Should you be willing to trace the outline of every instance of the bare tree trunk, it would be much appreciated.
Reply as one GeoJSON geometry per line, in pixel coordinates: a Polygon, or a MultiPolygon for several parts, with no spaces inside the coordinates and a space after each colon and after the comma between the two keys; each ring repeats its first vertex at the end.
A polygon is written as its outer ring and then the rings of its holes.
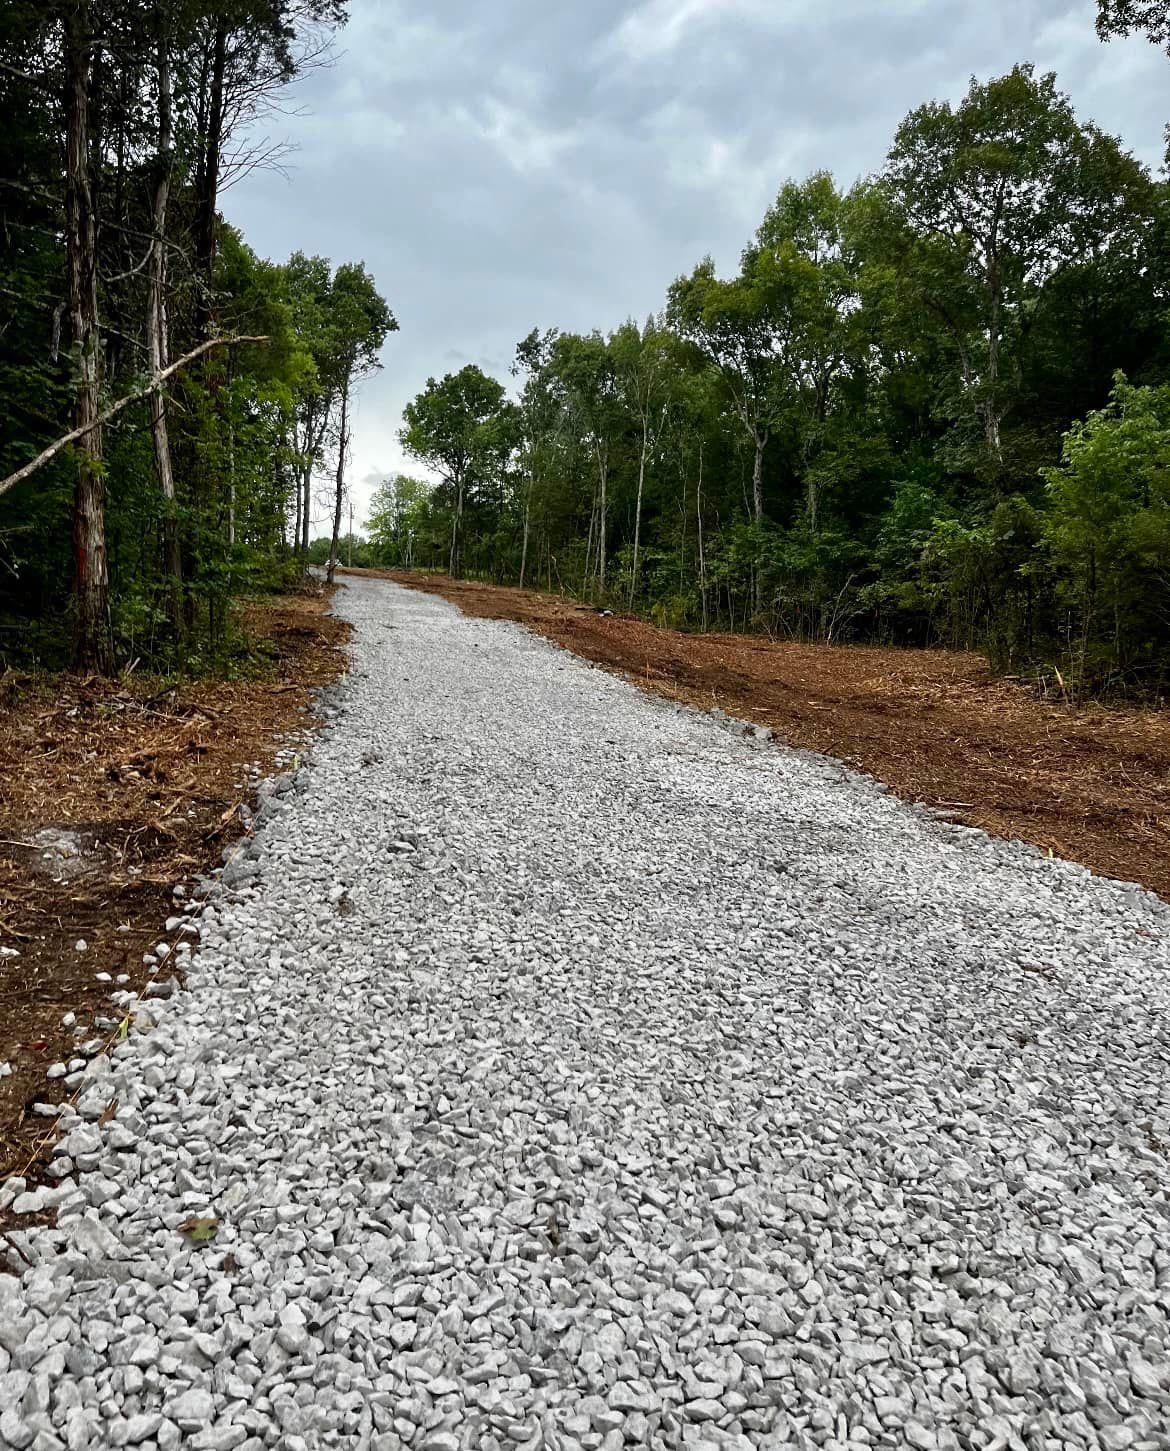
{"type": "Polygon", "coordinates": [[[985,433],[989,450],[997,463],[1002,463],[1001,421],[997,410],[993,404],[989,404],[986,411],[985,424],[985,433]]]}
{"type": "Polygon", "coordinates": [[[527,558],[529,543],[531,504],[534,482],[530,477],[528,488],[526,492],[523,522],[522,555],[519,576],[519,587],[523,589],[525,581],[527,558]]]}
{"type": "Polygon", "coordinates": [[[587,536],[583,583],[584,588],[588,590],[590,582],[590,568],[593,557],[594,541],[596,528],[597,510],[597,500],[595,495],[591,507],[590,522],[587,536]]]}
{"type": "Polygon", "coordinates": [[[299,555],[300,549],[302,507],[303,499],[303,491],[300,465],[299,464],[294,473],[295,493],[295,506],[294,527],[292,535],[292,549],[294,556],[299,555]]]}
{"type": "Polygon", "coordinates": [[[329,418],[329,407],[321,407],[319,420],[314,410],[308,413],[305,430],[301,486],[303,493],[301,508],[301,534],[299,544],[303,570],[308,551],[312,508],[312,480],[316,461],[323,446],[329,418]]]}
{"type": "Polygon", "coordinates": [[[648,448],[648,418],[643,414],[642,442],[640,455],[635,515],[634,547],[629,597],[630,608],[633,608],[638,579],[640,544],[640,533],[645,473],[648,448]]]}
{"type": "Polygon", "coordinates": [[[598,579],[600,588],[603,593],[606,585],[607,551],[607,494],[608,472],[608,450],[599,446],[598,453],[599,475],[598,561],[598,579]]]}
{"type": "Polygon", "coordinates": [[[348,434],[348,412],[349,382],[348,377],[342,387],[337,467],[335,485],[334,513],[330,555],[327,570],[327,584],[333,586],[338,559],[338,549],[345,485],[345,462],[349,439],[348,434]]]}
{"type": "MultiPolygon", "coordinates": [[[[753,466],[752,489],[754,521],[758,527],[764,522],[763,489],[763,459],[768,436],[766,431],[756,427],[752,429],[755,448],[753,466]]],[[[763,578],[758,557],[754,566],[755,575],[753,589],[755,613],[761,615],[763,608],[763,578]]]]}
{"type": "MultiPolygon", "coordinates": [[[[149,360],[152,373],[159,374],[170,363],[166,315],[166,255],[165,236],[173,158],[173,128],[169,37],[160,14],[157,63],[158,103],[159,111],[158,170],[152,214],[152,235],[147,326],[149,360]]],[[[162,527],[164,572],[167,582],[167,613],[173,629],[181,629],[182,569],[176,510],[176,491],[168,429],[165,388],[161,384],[150,394],[150,418],[159,484],[164,500],[162,527]]]]}
{"type": "Polygon", "coordinates": [[[74,427],[85,430],[78,439],[73,529],[75,632],[75,660],[79,668],[109,674],[114,668],[109,604],[105,520],[106,490],[99,409],[102,367],[97,288],[96,228],[89,165],[89,90],[92,41],[88,0],[78,0],[64,9],[67,132],[66,139],[66,238],[70,321],[77,364],[74,427]]]}
{"type": "MultiPolygon", "coordinates": [[[[289,452],[287,436],[282,433],[279,444],[272,457],[274,495],[283,495],[288,481],[284,466],[289,452]]],[[[287,552],[288,545],[287,512],[287,501],[280,511],[279,526],[274,522],[272,540],[274,549],[283,558],[287,552]]]]}
{"type": "Polygon", "coordinates": [[[229,417],[228,426],[228,497],[227,542],[229,560],[236,543],[236,464],[234,419],[229,417]]]}
{"type": "Polygon", "coordinates": [[[754,456],[752,482],[752,496],[754,521],[757,525],[762,523],[764,519],[763,488],[763,461],[768,432],[753,428],[754,456]]]}
{"type": "Polygon", "coordinates": [[[454,479],[454,502],[448,572],[451,578],[458,577],[461,567],[461,550],[462,518],[464,510],[464,474],[461,468],[454,479]]]}
{"type": "Polygon", "coordinates": [[[997,276],[991,278],[991,314],[988,341],[988,359],[987,396],[984,408],[985,436],[990,454],[997,464],[1002,464],[1001,420],[997,397],[999,362],[1001,342],[1001,299],[997,276]]]}
{"type": "Polygon", "coordinates": [[[295,497],[294,527],[292,537],[292,551],[295,559],[299,560],[301,569],[305,566],[302,557],[302,538],[305,498],[306,494],[305,481],[306,459],[309,447],[310,431],[308,424],[298,415],[294,418],[293,435],[295,458],[293,466],[295,497]]]}
{"type": "Polygon", "coordinates": [[[702,606],[702,625],[705,632],[709,626],[709,615],[702,505],[703,473],[704,458],[702,441],[699,443],[699,466],[696,493],[696,504],[698,551],[699,578],[702,606]]]}

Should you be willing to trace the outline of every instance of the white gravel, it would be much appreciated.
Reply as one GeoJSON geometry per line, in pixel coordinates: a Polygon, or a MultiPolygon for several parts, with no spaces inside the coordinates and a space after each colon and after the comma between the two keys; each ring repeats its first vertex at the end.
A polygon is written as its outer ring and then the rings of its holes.
{"type": "Polygon", "coordinates": [[[265,788],[260,834],[202,920],[186,991],[140,1008],[157,1026],[95,1062],[59,1153],[57,1186],[20,1196],[21,1209],[57,1203],[59,1228],[18,1231],[10,1255],[24,1273],[0,1276],[0,1445],[7,1447],[375,1448],[864,1447],[1170,1447],[1169,911],[1145,893],[931,819],[830,762],[747,740],[727,724],[656,701],[507,624],[467,621],[444,603],[374,582],[349,584],[339,607],[358,624],[354,669],[305,768],[265,788]],[[212,1216],[220,1225],[210,1241],[177,1227],[212,1216]]]}

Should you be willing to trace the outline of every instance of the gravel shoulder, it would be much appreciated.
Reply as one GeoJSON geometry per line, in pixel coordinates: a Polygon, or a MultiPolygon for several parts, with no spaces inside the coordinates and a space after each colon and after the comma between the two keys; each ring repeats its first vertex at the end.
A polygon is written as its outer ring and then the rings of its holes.
{"type": "Polygon", "coordinates": [[[468,620],[445,602],[380,581],[350,580],[337,606],[355,628],[353,666],[306,766],[268,794],[261,828],[201,918],[186,991],[140,1008],[139,1029],[92,1066],[56,1158],[57,1188],[34,1190],[17,1212],[57,1209],[57,1225],[14,1232],[0,1283],[0,1447],[374,1448],[859,1447],[1170,1447],[1170,1038],[1170,909],[1149,894],[916,810],[830,759],[776,748],[693,710],[653,698],[509,623],[468,620]]]}

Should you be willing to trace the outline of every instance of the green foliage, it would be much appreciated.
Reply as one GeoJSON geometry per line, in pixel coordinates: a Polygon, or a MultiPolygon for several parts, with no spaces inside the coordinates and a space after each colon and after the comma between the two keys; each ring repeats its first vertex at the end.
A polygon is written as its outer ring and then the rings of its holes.
{"type": "MultiPolygon", "coordinates": [[[[515,397],[473,364],[428,384],[405,410],[401,441],[432,477],[390,479],[377,490],[366,539],[340,539],[351,389],[378,366],[381,346],[398,324],[363,265],[295,254],[284,265],[263,260],[215,215],[227,141],[297,74],[315,29],[344,19],[340,0],[88,1],[81,11],[14,0],[0,12],[0,205],[0,384],[5,400],[0,469],[10,474],[69,428],[80,399],[76,349],[63,316],[66,62],[62,17],[85,13],[93,33],[90,168],[96,206],[103,404],[136,391],[149,375],[152,268],[143,264],[161,177],[170,180],[165,229],[166,352],[176,359],[215,332],[265,336],[266,343],[213,351],[164,390],[174,497],[167,498],[147,401],[135,402],[104,430],[105,535],[110,567],[109,625],[118,660],[140,658],[161,669],[228,667],[239,653],[230,600],[237,592],[270,588],[333,550],[357,562],[448,569],[567,590],[685,627],[754,627],[808,638],[943,641],[985,649],[1003,669],[1059,669],[1069,689],[1163,689],[1170,682],[1167,493],[1170,255],[1170,183],[1154,180],[1115,139],[1079,119],[1053,78],[1023,66],[907,116],[880,171],[846,192],[826,173],[784,183],[729,276],[706,259],[670,286],[662,314],[602,334],[532,330],[516,347],[515,397]],[[160,40],[166,43],[173,82],[174,151],[162,144],[160,40]],[[336,528],[329,542],[308,539],[326,475],[336,528]],[[223,87],[219,130],[210,95],[223,87]]],[[[80,449],[0,497],[0,655],[67,659],[71,621],[71,516],[80,449]]],[[[1100,0],[1102,36],[1139,32],[1170,45],[1165,6],[1146,0],[1100,0]]]]}
{"type": "Polygon", "coordinates": [[[400,438],[407,451],[441,474],[448,483],[484,479],[508,445],[504,408],[505,391],[502,385],[482,372],[477,366],[469,364],[457,373],[447,375],[441,380],[429,379],[425,390],[404,409],[405,424],[400,438]]]}
{"type": "Polygon", "coordinates": [[[492,503],[491,492],[499,485],[508,460],[518,441],[518,423],[513,406],[506,400],[504,387],[471,363],[457,373],[447,375],[441,380],[429,379],[425,390],[404,409],[404,426],[399,435],[406,452],[438,472],[449,494],[450,542],[448,565],[454,575],[462,568],[462,536],[464,511],[492,503]]]}
{"type": "Polygon", "coordinates": [[[1005,421],[1023,400],[1026,381],[1024,355],[1055,280],[1086,257],[1134,255],[1152,215],[1153,186],[1145,172],[1113,139],[1078,121],[1052,75],[1037,77],[1030,66],[1017,66],[1009,75],[981,84],[974,81],[960,106],[932,102],[914,111],[899,128],[879,185],[869,197],[865,236],[877,265],[875,282],[895,312],[926,314],[941,332],[954,369],[948,405],[953,418],[978,420],[984,446],[982,455],[967,453],[974,465],[1002,488],[1012,469],[1002,441],[1005,421]]]}
{"type": "MultiPolygon", "coordinates": [[[[365,537],[357,534],[342,534],[338,541],[338,560],[341,566],[358,569],[380,566],[386,563],[365,537]]],[[[326,566],[331,556],[333,542],[331,534],[311,540],[306,558],[309,564],[316,567],[326,566]]]]}
{"type": "Polygon", "coordinates": [[[1123,680],[1163,679],[1170,668],[1170,387],[1134,387],[1118,374],[1109,405],[1078,424],[1066,435],[1061,466],[1047,470],[1048,496],[1043,532],[1058,573],[1059,597],[1078,684],[1095,688],[1103,675],[1123,680]]]}
{"type": "Polygon", "coordinates": [[[433,502],[434,489],[430,483],[400,474],[382,482],[375,491],[368,519],[369,545],[372,562],[385,567],[422,567],[433,568],[442,563],[447,533],[445,520],[436,518],[433,502]]]}
{"type": "MultiPolygon", "coordinates": [[[[882,172],[844,193],[826,173],[783,185],[731,276],[721,278],[709,257],[671,286],[663,315],[603,335],[534,330],[517,345],[514,444],[479,469],[463,529],[463,567],[489,578],[529,582],[636,609],[674,627],[753,627],[806,639],[944,642],[985,650],[998,667],[1020,673],[1059,669],[1068,689],[1160,689],[1170,678],[1163,453],[1170,247],[1170,186],[1154,181],[1115,139],[1080,121],[1053,79],[1025,66],[972,86],[959,103],[921,106],[902,123],[882,172]],[[1106,408],[1115,369],[1150,386],[1121,385],[1106,408]]],[[[381,496],[371,535],[387,561],[440,566],[454,527],[457,417],[482,418],[445,400],[454,380],[430,385],[406,413],[416,452],[444,481],[431,489],[394,480],[381,496]],[[434,446],[434,413],[446,420],[446,453],[434,446]]],[[[509,406],[475,371],[487,418],[509,406]]]]}
{"type": "Polygon", "coordinates": [[[1107,40],[1137,32],[1145,33],[1150,41],[1170,51],[1170,9],[1165,0],[1098,0],[1097,30],[1102,39],[1107,40]]]}
{"type": "MultiPolygon", "coordinates": [[[[225,168],[249,154],[231,140],[296,74],[327,28],[345,20],[341,0],[183,0],[179,3],[89,1],[78,8],[17,2],[0,15],[0,99],[7,122],[0,135],[0,384],[6,400],[0,434],[0,477],[14,471],[71,428],[79,383],[65,302],[64,157],[66,110],[64,17],[80,16],[90,29],[88,178],[96,203],[99,332],[102,340],[100,407],[141,390],[150,375],[151,259],[142,252],[154,233],[159,180],[170,182],[163,228],[164,355],[176,361],[210,336],[240,334],[266,337],[262,344],[217,349],[179,373],[163,394],[174,497],[166,498],[146,401],[132,404],[103,430],[104,537],[109,567],[108,631],[116,664],[136,659],[162,671],[234,668],[242,645],[231,605],[234,595],[286,585],[301,567],[288,532],[293,503],[327,460],[340,383],[369,371],[394,320],[363,266],[295,256],[285,265],[262,260],[215,212],[225,168]],[[173,148],[162,147],[163,53],[169,73],[173,148]],[[303,424],[309,413],[314,427],[306,447],[303,424]],[[219,89],[224,103],[218,117],[211,93],[219,89]]],[[[80,453],[69,451],[0,498],[0,658],[69,659],[72,610],[71,510],[80,453]]]]}

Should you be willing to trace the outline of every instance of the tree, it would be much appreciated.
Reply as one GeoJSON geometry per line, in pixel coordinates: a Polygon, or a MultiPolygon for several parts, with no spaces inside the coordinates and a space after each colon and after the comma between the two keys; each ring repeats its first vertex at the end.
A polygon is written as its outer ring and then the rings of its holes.
{"type": "MultiPolygon", "coordinates": [[[[173,88],[171,67],[172,17],[166,4],[159,4],[155,15],[158,136],[155,185],[151,212],[150,277],[146,325],[149,361],[152,374],[159,375],[170,361],[167,319],[167,240],[168,212],[174,160],[173,88]]],[[[177,495],[167,419],[166,387],[160,385],[152,391],[150,399],[151,430],[160,489],[163,496],[163,539],[164,569],[168,577],[167,606],[173,630],[181,629],[182,570],[177,517],[177,495]]]]}
{"type": "Polygon", "coordinates": [[[1170,663],[1170,494],[1170,387],[1135,387],[1118,374],[1108,407],[1093,413],[1066,434],[1061,465],[1046,471],[1049,507],[1045,516],[1045,536],[1063,578],[1063,590],[1077,617],[1070,630],[1077,685],[1094,684],[1094,671],[1162,673],[1170,663]]]}
{"type": "Polygon", "coordinates": [[[346,23],[348,0],[196,0],[188,49],[188,85],[183,89],[191,97],[187,131],[193,142],[194,249],[196,268],[203,281],[198,314],[203,331],[212,325],[214,310],[213,269],[219,237],[218,197],[225,178],[236,179],[257,165],[269,164],[280,152],[266,140],[240,141],[242,134],[268,113],[277,94],[296,77],[327,62],[329,31],[346,23]]]}
{"type": "Polygon", "coordinates": [[[329,261],[319,256],[311,257],[295,252],[285,266],[281,280],[283,294],[290,309],[296,332],[304,339],[307,354],[306,365],[296,379],[292,442],[297,478],[293,540],[294,550],[304,558],[307,552],[311,512],[313,475],[322,459],[334,401],[325,372],[330,342],[328,321],[332,287],[332,273],[329,261]]]}
{"type": "Polygon", "coordinates": [[[1170,53],[1170,7],[1165,0],[1098,0],[1097,32],[1103,41],[1143,31],[1151,42],[1164,48],[1170,53]]]}
{"type": "MultiPolygon", "coordinates": [[[[55,0],[13,0],[0,14],[0,99],[6,118],[0,148],[4,225],[0,232],[0,375],[7,403],[0,431],[0,614],[39,625],[34,647],[44,659],[61,645],[53,621],[68,618],[75,624],[74,660],[84,669],[111,670],[126,651],[163,669],[208,665],[230,642],[231,596],[242,586],[277,578],[282,568],[284,512],[293,491],[293,401],[317,365],[276,269],[256,258],[217,213],[221,185],[272,154],[254,130],[277,91],[324,58],[330,30],[345,17],[336,0],[55,0]],[[264,343],[225,348],[239,333],[264,343]]],[[[328,330],[328,296],[316,340],[328,330]]]]}
{"type": "Polygon", "coordinates": [[[727,281],[716,279],[713,260],[706,258],[688,278],[678,278],[669,291],[669,315],[682,334],[703,349],[718,368],[735,412],[753,446],[752,513],[757,527],[765,522],[763,454],[788,402],[784,392],[788,381],[779,365],[784,349],[786,320],[773,314],[774,297],[755,262],[749,261],[737,278],[727,281]]]}
{"type": "Polygon", "coordinates": [[[995,468],[1003,464],[1002,424],[1020,393],[1020,345],[1037,298],[1059,273],[1087,254],[1104,251],[1132,235],[1149,213],[1149,184],[1143,170],[1115,141],[1092,126],[1079,123],[1052,75],[1037,76],[1026,64],[987,84],[974,81],[958,108],[944,102],[919,107],[900,126],[882,178],[882,189],[892,208],[886,249],[946,328],[959,361],[963,391],[982,424],[987,452],[995,468]]]}
{"type": "Polygon", "coordinates": [[[801,184],[787,183],[764,218],[744,261],[769,296],[771,316],[783,323],[783,368],[789,385],[776,401],[789,405],[780,420],[790,430],[805,490],[808,525],[815,534],[818,527],[820,496],[824,478],[817,465],[827,447],[834,393],[841,379],[858,367],[863,342],[859,335],[857,262],[847,241],[848,202],[827,172],[818,172],[801,184]]]}
{"type": "Polygon", "coordinates": [[[73,424],[81,431],[77,446],[77,465],[73,522],[75,639],[75,660],[80,669],[108,672],[113,663],[109,610],[105,512],[106,489],[102,432],[99,418],[103,363],[98,294],[97,226],[91,170],[90,99],[94,46],[91,10],[87,0],[65,0],[60,9],[63,32],[65,116],[65,228],[69,315],[76,377],[73,424]]]}
{"type": "Polygon", "coordinates": [[[524,378],[517,410],[517,436],[520,466],[525,480],[518,583],[523,589],[527,573],[534,499],[538,485],[544,482],[547,467],[555,455],[557,424],[562,412],[550,371],[551,350],[557,336],[555,328],[543,332],[535,328],[517,345],[511,375],[524,378]]]}
{"type": "Polygon", "coordinates": [[[368,524],[370,542],[379,563],[413,569],[416,562],[416,544],[426,525],[427,508],[434,488],[429,482],[398,474],[379,483],[372,496],[368,524]]]}
{"type": "Polygon", "coordinates": [[[593,577],[602,593],[606,590],[609,528],[609,484],[613,447],[625,424],[617,386],[614,354],[599,331],[586,335],[566,333],[557,336],[551,346],[548,364],[564,408],[568,411],[591,456],[596,473],[586,551],[586,578],[593,561],[593,577]]]}
{"type": "Polygon", "coordinates": [[[404,410],[405,425],[398,435],[407,452],[438,473],[451,492],[452,504],[448,569],[453,577],[461,571],[462,522],[470,491],[499,473],[514,443],[514,422],[501,384],[470,363],[458,372],[446,375],[442,380],[428,379],[426,387],[404,410]]]}
{"type": "Polygon", "coordinates": [[[637,484],[632,561],[628,600],[631,608],[638,588],[643,504],[648,459],[665,426],[676,340],[673,334],[654,319],[650,319],[641,331],[633,321],[628,321],[610,337],[609,346],[613,359],[618,396],[624,409],[636,422],[639,436],[637,484]]]}
{"type": "Polygon", "coordinates": [[[337,446],[332,543],[327,572],[328,584],[333,584],[337,563],[337,550],[345,488],[345,463],[350,440],[349,413],[351,394],[356,383],[381,368],[378,354],[388,334],[397,330],[397,323],[362,263],[341,265],[333,276],[330,297],[328,343],[322,360],[321,375],[325,387],[337,401],[337,446]]]}

